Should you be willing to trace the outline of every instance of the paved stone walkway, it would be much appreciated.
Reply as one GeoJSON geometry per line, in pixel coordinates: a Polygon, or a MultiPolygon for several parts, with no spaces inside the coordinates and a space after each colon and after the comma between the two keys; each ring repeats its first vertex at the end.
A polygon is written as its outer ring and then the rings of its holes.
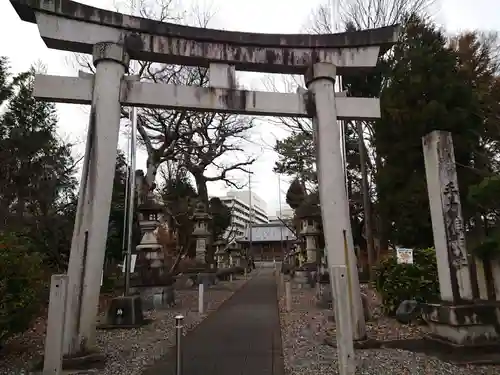
{"type": "MultiPolygon", "coordinates": [[[[284,370],[276,286],[275,278],[271,269],[259,269],[257,275],[238,291],[215,312],[208,317],[184,338],[183,346],[184,350],[184,366],[183,375],[284,375],[284,370]]],[[[144,375],[175,375],[174,355],[173,351],[142,374],[144,375]]]]}

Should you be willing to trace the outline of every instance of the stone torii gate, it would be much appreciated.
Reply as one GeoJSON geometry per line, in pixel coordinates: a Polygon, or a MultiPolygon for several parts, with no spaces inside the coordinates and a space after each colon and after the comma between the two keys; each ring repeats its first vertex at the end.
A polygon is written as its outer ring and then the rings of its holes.
{"type": "Polygon", "coordinates": [[[91,78],[38,75],[35,80],[34,95],[41,100],[66,103],[86,104],[91,106],[85,156],[68,271],[69,282],[64,344],[66,356],[72,356],[89,352],[94,346],[96,317],[107,232],[120,121],[120,105],[129,106],[273,116],[312,117],[316,131],[321,206],[329,266],[345,265],[349,268],[354,339],[362,339],[366,336],[344,179],[337,119],[375,119],[380,117],[379,99],[336,96],[334,92],[335,75],[354,74],[375,67],[379,54],[395,42],[397,35],[396,27],[326,35],[295,35],[246,33],[197,28],[159,22],[100,9],[67,0],[9,0],[22,20],[37,24],[41,37],[49,48],[93,55],[96,72],[91,78]],[[209,68],[210,88],[140,82],[127,75],[130,59],[209,68]],[[234,70],[304,75],[307,83],[307,93],[280,93],[239,90],[235,86],[234,70]],[[346,241],[348,252],[343,250],[346,241]]]}

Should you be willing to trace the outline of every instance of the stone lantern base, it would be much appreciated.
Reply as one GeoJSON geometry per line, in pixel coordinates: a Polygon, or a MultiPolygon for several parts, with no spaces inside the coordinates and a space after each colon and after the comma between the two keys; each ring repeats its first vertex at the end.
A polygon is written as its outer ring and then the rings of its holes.
{"type": "Polygon", "coordinates": [[[497,346],[500,351],[500,302],[486,301],[481,301],[468,304],[456,305],[442,303],[438,304],[422,304],[422,316],[428,325],[429,331],[429,338],[456,347],[497,346]]]}

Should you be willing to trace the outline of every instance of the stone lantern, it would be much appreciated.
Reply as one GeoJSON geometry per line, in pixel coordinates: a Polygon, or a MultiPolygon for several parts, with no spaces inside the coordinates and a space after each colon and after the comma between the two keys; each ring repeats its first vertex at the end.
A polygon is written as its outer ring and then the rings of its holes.
{"type": "Polygon", "coordinates": [[[320,220],[321,222],[321,213],[319,203],[319,197],[317,193],[308,194],[300,205],[295,211],[295,217],[299,222],[298,229],[298,233],[301,239],[302,246],[299,252],[299,266],[295,271],[294,280],[299,284],[307,284],[312,287],[315,287],[319,272],[319,237],[321,234],[320,220]]]}
{"type": "Polygon", "coordinates": [[[216,249],[215,254],[217,264],[217,268],[225,268],[227,261],[226,263],[227,254],[225,250],[226,245],[226,241],[221,239],[219,239],[214,243],[215,251],[216,249]]]}
{"type": "Polygon", "coordinates": [[[304,217],[301,221],[301,228],[300,235],[305,238],[305,248],[307,256],[307,263],[316,263],[318,259],[318,238],[321,233],[318,221],[313,217],[304,217]]]}
{"type": "Polygon", "coordinates": [[[293,246],[290,250],[288,256],[288,261],[289,263],[292,268],[295,267],[296,261],[296,259],[295,254],[297,245],[295,244],[293,244],[293,246]]]}
{"type": "Polygon", "coordinates": [[[148,197],[138,208],[139,218],[139,224],[142,235],[141,243],[136,247],[135,252],[137,255],[137,267],[142,279],[143,284],[160,284],[164,273],[164,255],[162,245],[159,243],[155,232],[160,223],[160,215],[163,210],[163,206],[156,202],[150,193],[148,197]]]}
{"type": "Polygon", "coordinates": [[[319,264],[319,238],[321,234],[321,225],[320,227],[321,216],[318,195],[313,193],[309,195],[297,209],[296,212],[296,216],[300,221],[300,229],[299,234],[304,240],[305,250],[307,259],[305,263],[310,264],[319,264]]]}
{"type": "Polygon", "coordinates": [[[233,251],[231,255],[232,259],[233,266],[236,267],[240,267],[242,263],[241,264],[241,260],[242,256],[240,251],[238,249],[237,251],[233,251]]]}
{"type": "Polygon", "coordinates": [[[208,229],[209,227],[209,223],[212,219],[212,217],[207,211],[205,205],[200,201],[196,206],[195,212],[191,218],[194,222],[194,227],[192,235],[196,240],[196,260],[202,263],[205,263],[205,260],[208,243],[211,234],[208,229]]]}
{"type": "Polygon", "coordinates": [[[232,242],[228,248],[229,258],[229,267],[237,267],[241,265],[241,250],[236,242],[232,242]]]}

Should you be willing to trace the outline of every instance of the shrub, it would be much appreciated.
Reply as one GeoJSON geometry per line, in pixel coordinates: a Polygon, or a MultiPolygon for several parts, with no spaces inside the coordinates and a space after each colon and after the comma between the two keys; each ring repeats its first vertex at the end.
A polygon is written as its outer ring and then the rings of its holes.
{"type": "Polygon", "coordinates": [[[439,285],[435,251],[432,247],[428,249],[414,250],[413,255],[413,264],[397,264],[396,254],[383,260],[375,272],[375,287],[382,299],[383,307],[386,314],[393,315],[401,302],[405,300],[415,300],[419,302],[431,302],[439,299],[439,285]]]}
{"type": "Polygon", "coordinates": [[[243,275],[245,270],[243,267],[231,267],[229,268],[219,269],[216,274],[217,278],[220,280],[228,280],[230,275],[243,275]]]}
{"type": "Polygon", "coordinates": [[[497,236],[491,236],[486,238],[479,244],[472,248],[472,254],[478,258],[482,260],[486,260],[497,259],[500,257],[500,242],[497,236]]]}
{"type": "Polygon", "coordinates": [[[24,331],[28,329],[33,319],[40,311],[41,304],[40,303],[44,286],[43,279],[43,264],[41,256],[39,254],[28,251],[29,245],[29,240],[12,234],[0,234],[0,342],[3,341],[13,334],[24,331]]]}

